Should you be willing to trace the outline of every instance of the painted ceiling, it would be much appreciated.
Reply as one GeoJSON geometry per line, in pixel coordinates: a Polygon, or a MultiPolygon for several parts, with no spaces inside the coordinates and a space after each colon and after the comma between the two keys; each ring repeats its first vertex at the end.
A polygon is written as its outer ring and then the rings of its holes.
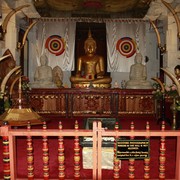
{"type": "Polygon", "coordinates": [[[41,16],[42,17],[57,17],[61,16],[72,17],[110,17],[131,18],[142,18],[146,14],[150,4],[152,0],[67,0],[33,0],[34,5],[36,9],[41,16]]]}

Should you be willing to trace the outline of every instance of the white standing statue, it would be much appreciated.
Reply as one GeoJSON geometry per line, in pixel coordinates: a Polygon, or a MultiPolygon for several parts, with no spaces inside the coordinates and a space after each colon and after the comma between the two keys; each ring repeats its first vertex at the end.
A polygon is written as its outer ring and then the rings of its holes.
{"type": "Polygon", "coordinates": [[[63,73],[62,69],[58,66],[55,66],[52,71],[53,71],[53,81],[59,89],[59,87],[62,87],[63,83],[63,73]]]}
{"type": "Polygon", "coordinates": [[[55,86],[53,80],[53,76],[52,69],[49,65],[48,67],[48,59],[46,55],[42,55],[40,58],[40,63],[41,65],[36,68],[34,76],[34,83],[31,84],[31,87],[34,88],[54,88],[55,86]]]}
{"type": "Polygon", "coordinates": [[[152,89],[152,86],[150,82],[148,81],[147,80],[147,70],[146,66],[142,64],[142,59],[143,59],[141,54],[139,53],[137,53],[134,60],[135,62],[136,63],[132,65],[130,69],[130,73],[129,78],[130,80],[126,82],[126,86],[125,84],[126,89],[152,89]]]}

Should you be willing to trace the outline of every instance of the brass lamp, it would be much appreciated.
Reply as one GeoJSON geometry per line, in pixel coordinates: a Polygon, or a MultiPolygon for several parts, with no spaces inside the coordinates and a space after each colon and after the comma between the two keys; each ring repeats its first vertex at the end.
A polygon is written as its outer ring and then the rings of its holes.
{"type": "Polygon", "coordinates": [[[42,124],[43,120],[44,119],[40,116],[30,108],[13,108],[15,107],[11,108],[5,112],[0,116],[0,122],[1,126],[4,122],[8,122],[9,125],[14,126],[24,126],[28,124],[29,121],[31,125],[42,124]]]}
{"type": "MultiPolygon", "coordinates": [[[[19,80],[18,95],[18,97],[14,97],[13,102],[12,108],[10,108],[3,113],[0,117],[0,125],[7,123],[12,126],[24,126],[28,124],[29,121],[31,125],[42,124],[44,120],[42,117],[30,108],[26,98],[22,93],[21,84],[21,80],[22,76],[18,77],[17,77],[12,84],[14,87],[15,81],[19,80]]],[[[13,89],[12,86],[11,89],[13,89]]]]}

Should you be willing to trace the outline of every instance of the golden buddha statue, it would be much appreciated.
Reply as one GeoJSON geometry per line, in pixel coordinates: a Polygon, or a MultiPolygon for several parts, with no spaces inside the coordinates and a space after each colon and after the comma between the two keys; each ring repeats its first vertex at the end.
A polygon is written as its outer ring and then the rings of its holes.
{"type": "Polygon", "coordinates": [[[96,50],[97,46],[96,47],[96,42],[92,37],[90,29],[88,33],[88,37],[86,40],[84,44],[85,55],[82,56],[78,58],[77,63],[77,70],[75,76],[71,76],[70,78],[71,84],[72,82],[72,87],[78,87],[82,88],[86,87],[105,88],[110,88],[111,86],[111,81],[112,81],[111,77],[105,76],[104,58],[103,57],[96,54],[96,50]]]}

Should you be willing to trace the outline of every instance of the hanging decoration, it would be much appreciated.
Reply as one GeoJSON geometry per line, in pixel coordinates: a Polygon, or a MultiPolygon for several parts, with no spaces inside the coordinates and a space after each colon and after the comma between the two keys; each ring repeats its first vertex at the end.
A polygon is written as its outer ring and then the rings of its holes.
{"type": "Polygon", "coordinates": [[[61,36],[57,35],[53,35],[51,36],[47,39],[45,44],[45,48],[47,48],[49,52],[56,55],[57,56],[61,55],[64,51],[65,49],[65,42],[61,36]]]}
{"type": "Polygon", "coordinates": [[[136,51],[136,44],[134,40],[132,38],[128,37],[124,37],[122,38],[117,41],[116,48],[120,53],[122,55],[128,58],[134,55],[136,51]]]}

